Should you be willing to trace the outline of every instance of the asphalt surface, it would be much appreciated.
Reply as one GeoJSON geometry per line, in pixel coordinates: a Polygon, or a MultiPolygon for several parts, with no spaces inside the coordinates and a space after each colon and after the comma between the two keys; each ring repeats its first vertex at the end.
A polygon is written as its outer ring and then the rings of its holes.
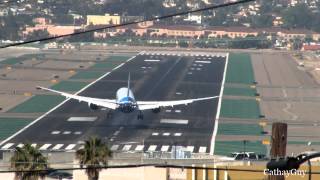
{"type": "MultiPolygon", "coordinates": [[[[59,151],[76,150],[82,146],[81,143],[90,136],[97,136],[108,142],[112,150],[117,151],[171,151],[172,147],[177,146],[183,146],[194,153],[209,153],[214,127],[219,98],[200,102],[196,102],[187,106],[182,105],[163,109],[157,114],[150,111],[144,111],[144,120],[137,120],[137,112],[126,114],[115,111],[109,118],[107,114],[110,110],[102,109],[96,111],[89,109],[86,103],[73,100],[69,100],[34,124],[3,144],[0,149],[11,149],[17,146],[21,143],[28,142],[38,146],[42,150],[59,151]],[[81,120],[69,121],[71,117],[82,117],[81,120]],[[166,121],[175,123],[162,123],[166,121]]],[[[196,98],[219,95],[221,87],[226,59],[225,57],[209,56],[194,56],[160,55],[140,54],[85,90],[80,95],[93,97],[114,99],[116,90],[126,85],[128,73],[130,72],[132,81],[131,86],[136,100],[172,100],[196,98]],[[144,61],[147,59],[157,60],[161,61],[144,61]]]]}

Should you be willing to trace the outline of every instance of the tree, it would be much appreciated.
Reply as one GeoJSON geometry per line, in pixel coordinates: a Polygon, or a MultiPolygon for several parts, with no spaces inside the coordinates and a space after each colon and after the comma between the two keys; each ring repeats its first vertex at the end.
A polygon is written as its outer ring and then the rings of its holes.
{"type": "Polygon", "coordinates": [[[90,137],[89,140],[85,141],[85,143],[84,148],[77,151],[76,153],[76,157],[79,161],[81,166],[86,166],[86,174],[88,175],[88,179],[91,180],[98,180],[99,178],[99,173],[102,169],[99,167],[106,166],[107,166],[109,157],[113,156],[108,146],[99,139],[95,137],[90,137]]]}
{"type": "Polygon", "coordinates": [[[305,28],[310,29],[312,25],[312,23],[311,19],[313,19],[313,15],[312,13],[306,4],[299,4],[295,6],[288,8],[282,15],[284,22],[284,26],[288,28],[305,28]]]}
{"type": "Polygon", "coordinates": [[[20,171],[31,171],[29,172],[17,172],[15,173],[15,177],[16,179],[27,180],[36,180],[40,178],[43,179],[45,175],[45,174],[39,171],[33,171],[36,170],[43,170],[48,168],[47,158],[42,155],[38,149],[33,147],[28,143],[21,147],[23,148],[17,147],[15,148],[14,155],[10,158],[11,163],[11,167],[13,170],[20,171]]]}

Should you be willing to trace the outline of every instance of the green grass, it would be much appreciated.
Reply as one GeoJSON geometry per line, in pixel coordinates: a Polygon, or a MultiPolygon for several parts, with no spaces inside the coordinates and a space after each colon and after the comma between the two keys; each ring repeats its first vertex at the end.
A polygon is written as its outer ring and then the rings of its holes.
{"type": "MultiPolygon", "coordinates": [[[[307,147],[308,141],[288,141],[288,144],[302,145],[306,145],[307,147]]],[[[311,140],[311,145],[320,145],[320,142],[312,142],[311,140]]]]}
{"type": "Polygon", "coordinates": [[[256,119],[259,118],[260,114],[259,104],[258,104],[256,100],[238,100],[224,99],[222,100],[221,113],[221,117],[238,118],[252,119],[256,119]]]}
{"type": "Polygon", "coordinates": [[[96,68],[101,69],[102,69],[102,68],[106,70],[111,70],[116,67],[120,64],[122,63],[119,62],[101,62],[97,63],[93,66],[91,67],[94,69],[98,69],[96,68]]]}
{"type": "MultiPolygon", "coordinates": [[[[215,144],[215,154],[222,155],[230,155],[230,153],[235,152],[240,152],[244,150],[244,145],[243,141],[216,141],[215,144]]],[[[249,141],[246,143],[245,150],[247,152],[254,152],[258,154],[266,154],[266,146],[261,143],[263,142],[259,141],[249,141]]]]}
{"type": "Polygon", "coordinates": [[[51,87],[53,89],[61,91],[78,91],[84,87],[89,83],[85,82],[81,82],[65,81],[61,81],[61,82],[51,87]]]}
{"type": "Polygon", "coordinates": [[[37,95],[35,96],[23,103],[18,105],[15,107],[9,110],[8,112],[17,113],[31,113],[46,112],[54,107],[64,100],[65,98],[61,96],[57,95],[37,95]]]}
{"type": "Polygon", "coordinates": [[[129,59],[131,57],[129,56],[111,56],[109,57],[105,60],[110,61],[116,61],[121,63],[129,59]]]}
{"type": "Polygon", "coordinates": [[[3,139],[7,138],[12,135],[19,130],[28,124],[33,121],[33,119],[17,118],[0,118],[0,140],[5,140],[3,139]]]}
{"type": "Polygon", "coordinates": [[[82,71],[78,73],[71,77],[71,79],[96,79],[104,74],[105,72],[89,71],[82,71]]]}
{"type": "Polygon", "coordinates": [[[35,58],[37,59],[43,57],[43,55],[39,54],[28,54],[24,55],[17,57],[8,58],[2,61],[0,61],[0,64],[11,65],[13,65],[21,62],[25,60],[35,58]]]}
{"type": "Polygon", "coordinates": [[[251,59],[250,55],[247,53],[231,53],[229,54],[228,67],[226,77],[226,82],[229,83],[236,83],[251,84],[255,81],[254,78],[253,67],[252,69],[251,59]]]}
{"type": "Polygon", "coordinates": [[[235,123],[231,123],[221,124],[220,122],[218,130],[218,134],[225,135],[262,135],[261,132],[263,131],[262,127],[257,124],[245,124],[235,123]]]}
{"type": "Polygon", "coordinates": [[[229,87],[225,87],[224,90],[224,95],[240,96],[247,96],[254,97],[257,92],[255,88],[237,88],[229,87]]]}

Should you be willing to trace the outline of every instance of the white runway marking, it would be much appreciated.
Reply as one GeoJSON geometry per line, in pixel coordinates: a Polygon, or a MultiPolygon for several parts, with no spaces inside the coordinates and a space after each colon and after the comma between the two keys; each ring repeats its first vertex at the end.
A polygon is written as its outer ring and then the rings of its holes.
{"type": "Polygon", "coordinates": [[[79,135],[83,133],[81,131],[77,131],[73,133],[76,135],[79,135]]]}
{"type": "Polygon", "coordinates": [[[221,105],[222,101],[224,88],[225,84],[226,74],[228,65],[228,61],[229,55],[230,54],[226,53],[226,56],[224,69],[222,82],[220,90],[219,99],[217,109],[216,115],[215,119],[214,128],[212,135],[210,147],[210,155],[212,155],[214,154],[215,146],[215,142],[218,130],[220,114],[221,105]]]}
{"type": "Polygon", "coordinates": [[[137,151],[142,151],[144,147],[144,145],[136,145],[138,146],[134,149],[137,151]]]}
{"type": "Polygon", "coordinates": [[[207,147],[201,146],[199,149],[199,153],[206,153],[206,151],[207,147]]]}
{"type": "Polygon", "coordinates": [[[56,135],[56,134],[60,134],[60,131],[52,131],[51,134],[56,135]]]}
{"type": "Polygon", "coordinates": [[[64,144],[59,144],[55,145],[52,149],[53,150],[58,150],[62,147],[63,147],[64,144]]]}
{"type": "Polygon", "coordinates": [[[113,145],[111,148],[112,151],[116,151],[118,149],[119,145],[113,145]]]}
{"type": "Polygon", "coordinates": [[[13,143],[8,143],[1,148],[2,149],[8,149],[15,144],[13,143]]]}
{"type": "Polygon", "coordinates": [[[190,151],[192,153],[194,150],[194,146],[187,146],[187,151],[190,151]]]}
{"type": "Polygon", "coordinates": [[[160,134],[156,132],[154,132],[153,131],[152,136],[158,136],[160,134]]]}
{"type": "Polygon", "coordinates": [[[72,133],[69,131],[65,131],[64,130],[63,134],[67,135],[72,133]]]}
{"type": "Polygon", "coordinates": [[[172,110],[169,109],[165,110],[165,112],[172,112],[170,111],[172,110]]]}
{"type": "Polygon", "coordinates": [[[180,92],[176,92],[176,95],[181,95],[183,93],[180,92]]]}
{"type": "Polygon", "coordinates": [[[181,136],[183,134],[181,133],[174,133],[174,136],[181,136]]]}
{"type": "Polygon", "coordinates": [[[161,148],[162,153],[163,152],[167,152],[169,150],[169,146],[167,145],[163,145],[161,148]]]}
{"type": "Polygon", "coordinates": [[[38,149],[40,150],[45,150],[49,148],[52,144],[45,144],[38,149]]]}
{"type": "Polygon", "coordinates": [[[212,62],[210,61],[204,61],[198,60],[194,62],[198,63],[202,63],[209,64],[212,62]]]}
{"type": "Polygon", "coordinates": [[[24,144],[18,144],[17,147],[22,148],[24,147],[24,144]]]}
{"type": "Polygon", "coordinates": [[[132,145],[126,145],[123,147],[123,151],[129,151],[132,145]]]}
{"type": "Polygon", "coordinates": [[[184,119],[162,119],[161,118],[160,123],[175,124],[188,124],[188,120],[184,119]]]}
{"type": "Polygon", "coordinates": [[[148,149],[148,151],[155,151],[157,147],[157,145],[150,145],[148,149]]]}
{"type": "Polygon", "coordinates": [[[181,113],[181,110],[175,110],[176,113],[181,113]]]}
{"type": "Polygon", "coordinates": [[[71,117],[66,121],[73,122],[92,122],[98,119],[96,118],[98,117],[71,117]]]}
{"type": "Polygon", "coordinates": [[[147,62],[159,62],[161,60],[155,59],[147,59],[143,61],[147,62]]]}
{"type": "Polygon", "coordinates": [[[161,134],[164,136],[170,136],[170,133],[166,132],[166,133],[161,134]]]}
{"type": "Polygon", "coordinates": [[[77,144],[70,144],[64,149],[68,150],[72,150],[76,145],[77,144]]]}

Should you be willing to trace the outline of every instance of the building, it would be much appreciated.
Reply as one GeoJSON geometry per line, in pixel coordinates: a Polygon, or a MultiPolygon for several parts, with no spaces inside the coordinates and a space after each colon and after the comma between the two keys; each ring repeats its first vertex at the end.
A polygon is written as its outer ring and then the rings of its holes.
{"type": "Polygon", "coordinates": [[[87,15],[87,19],[86,23],[87,27],[89,25],[108,25],[112,24],[117,25],[121,23],[121,17],[119,15],[115,14],[115,15],[106,14],[104,15],[87,15]]]}

